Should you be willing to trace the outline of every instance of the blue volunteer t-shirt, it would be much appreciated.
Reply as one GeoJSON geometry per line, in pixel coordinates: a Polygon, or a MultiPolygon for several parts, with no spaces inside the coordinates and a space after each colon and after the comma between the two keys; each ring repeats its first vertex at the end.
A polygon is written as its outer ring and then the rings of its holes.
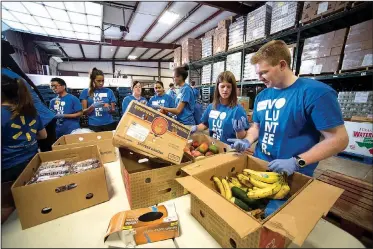
{"type": "Polygon", "coordinates": [[[32,87],[22,78],[17,74],[10,70],[6,68],[2,68],[2,74],[6,75],[11,78],[16,79],[21,78],[30,92],[34,103],[34,105],[41,119],[43,127],[46,127],[54,117],[55,115],[41,100],[32,87]]]}
{"type": "Polygon", "coordinates": [[[175,103],[171,96],[167,95],[168,94],[164,94],[161,96],[155,95],[149,99],[148,106],[152,107],[153,109],[153,105],[157,105],[168,108],[172,108],[176,107],[174,105],[175,103]]]}
{"type": "MultiPolygon", "coordinates": [[[[256,97],[254,105],[253,122],[258,123],[260,128],[258,142],[255,151],[255,156],[264,160],[269,161],[277,159],[287,159],[307,151],[320,141],[321,131],[336,127],[344,124],[343,118],[339,104],[337,100],[337,92],[324,83],[310,79],[304,78],[298,78],[294,84],[285,89],[279,89],[269,88],[264,90],[256,97]]],[[[315,169],[318,163],[314,163],[299,169],[300,173],[312,176],[315,169]]]]}
{"type": "MultiPolygon", "coordinates": [[[[54,111],[57,114],[73,114],[82,111],[82,106],[78,98],[70,94],[68,94],[63,97],[56,97],[50,101],[50,109],[54,111]]],[[[61,118],[57,119],[56,126],[56,134],[58,138],[64,135],[69,134],[74,130],[80,128],[80,117],[76,118],[61,118]]]]}
{"type": "Polygon", "coordinates": [[[12,114],[9,106],[2,106],[1,111],[2,134],[1,153],[2,153],[1,160],[2,163],[1,166],[2,169],[7,169],[17,165],[23,163],[35,155],[38,151],[38,144],[36,138],[38,132],[44,129],[42,122],[39,115],[35,117],[23,116],[17,116],[13,119],[11,119],[12,114]]]}
{"type": "Polygon", "coordinates": [[[203,110],[202,109],[202,105],[197,102],[195,103],[194,114],[194,118],[195,122],[197,125],[201,123],[202,114],[203,110]]]}
{"type": "Polygon", "coordinates": [[[194,95],[196,100],[199,98],[199,94],[200,94],[198,89],[197,88],[193,88],[194,95]]]}
{"type": "MultiPolygon", "coordinates": [[[[94,102],[102,102],[105,104],[109,104],[110,110],[111,108],[111,103],[116,103],[116,99],[114,94],[112,90],[107,88],[100,88],[102,89],[98,89],[94,90],[93,98],[91,98],[93,97],[88,95],[89,89],[85,89],[81,92],[80,96],[80,100],[87,100],[88,103],[87,107],[91,106],[94,102]]],[[[97,126],[106,125],[113,123],[113,118],[111,113],[109,113],[107,109],[103,107],[98,107],[100,108],[97,108],[88,115],[88,121],[89,125],[93,126],[97,126]]]]}
{"type": "Polygon", "coordinates": [[[180,89],[179,93],[176,97],[175,102],[175,107],[177,107],[178,106],[180,102],[184,102],[185,106],[182,111],[178,116],[177,114],[177,121],[178,121],[185,125],[195,125],[194,114],[195,103],[195,99],[193,90],[189,84],[184,84],[180,89]]]}
{"type": "Polygon", "coordinates": [[[246,125],[245,130],[249,129],[248,124],[247,116],[241,105],[237,105],[232,108],[226,105],[218,104],[216,109],[213,108],[213,104],[209,104],[203,115],[201,119],[201,123],[202,123],[209,128],[209,132],[210,136],[227,144],[229,144],[227,140],[231,138],[236,138],[236,134],[233,128],[233,120],[241,120],[242,117],[244,117],[246,121],[246,125]]]}
{"type": "Polygon", "coordinates": [[[132,100],[134,100],[141,103],[145,105],[148,105],[148,102],[146,98],[141,96],[139,97],[141,98],[137,99],[132,95],[125,97],[122,102],[122,114],[124,114],[125,113],[128,106],[132,100]]]}
{"type": "Polygon", "coordinates": [[[165,93],[170,96],[174,99],[176,98],[176,92],[174,90],[170,89],[167,89],[169,90],[165,93]]]}

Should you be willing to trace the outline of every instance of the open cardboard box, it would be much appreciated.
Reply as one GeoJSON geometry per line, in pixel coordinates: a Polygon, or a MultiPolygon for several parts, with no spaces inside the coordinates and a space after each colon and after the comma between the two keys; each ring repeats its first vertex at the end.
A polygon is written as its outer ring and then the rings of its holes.
{"type": "Polygon", "coordinates": [[[23,230],[40,224],[81,210],[109,200],[105,171],[102,161],[101,155],[97,146],[89,146],[48,152],[37,153],[11,187],[12,193],[23,230]],[[42,162],[52,161],[60,159],[73,162],[85,160],[93,158],[98,158],[101,167],[76,174],[72,174],[55,179],[29,185],[25,185],[34,175],[42,162]]]}
{"type": "Polygon", "coordinates": [[[125,113],[121,119],[114,134],[113,141],[114,146],[119,147],[125,147],[136,151],[149,157],[149,154],[175,164],[180,164],[182,160],[184,152],[183,149],[185,148],[190,132],[190,128],[163,114],[151,108],[136,101],[131,101],[125,113]]]}
{"type": "Polygon", "coordinates": [[[192,194],[191,206],[191,213],[223,248],[250,248],[287,247],[291,241],[298,245],[302,245],[304,241],[322,216],[326,215],[337,199],[342,194],[343,190],[298,173],[294,173],[288,180],[291,197],[281,208],[262,221],[257,220],[223,197],[216,190],[212,180],[213,176],[223,177],[242,172],[244,168],[248,168],[259,171],[266,171],[268,163],[255,157],[233,153],[227,153],[196,162],[185,167],[183,169],[189,176],[176,180],[192,194]]]}
{"type": "Polygon", "coordinates": [[[131,209],[144,208],[172,199],[179,197],[185,194],[183,187],[174,180],[178,178],[186,175],[180,170],[187,165],[194,162],[194,158],[186,153],[183,156],[181,164],[172,164],[168,162],[153,159],[142,154],[139,154],[126,148],[119,148],[120,158],[121,172],[127,195],[127,196],[131,209]]]}
{"type": "Polygon", "coordinates": [[[111,162],[116,161],[116,157],[115,148],[112,143],[113,133],[112,131],[107,131],[105,132],[76,134],[65,135],[59,138],[52,146],[52,150],[57,150],[73,148],[90,146],[91,145],[97,145],[99,148],[102,157],[103,163],[107,163],[111,162]]]}

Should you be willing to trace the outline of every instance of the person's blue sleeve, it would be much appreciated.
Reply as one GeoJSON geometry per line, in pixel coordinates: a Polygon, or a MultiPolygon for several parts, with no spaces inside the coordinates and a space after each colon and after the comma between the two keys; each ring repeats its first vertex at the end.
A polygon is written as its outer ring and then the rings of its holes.
{"type": "Polygon", "coordinates": [[[175,102],[173,98],[171,96],[167,95],[168,96],[169,108],[175,108],[175,102]]]}
{"type": "Polygon", "coordinates": [[[130,102],[130,101],[129,97],[125,97],[122,102],[122,114],[123,114],[125,113],[128,106],[130,102]]]}
{"type": "Polygon", "coordinates": [[[37,115],[36,119],[37,123],[37,131],[40,131],[44,129],[44,128],[40,115],[37,115]]]}
{"type": "Polygon", "coordinates": [[[210,112],[212,108],[212,104],[209,104],[205,111],[204,112],[201,118],[200,122],[202,123],[207,127],[209,127],[208,122],[210,112]]]}
{"type": "Polygon", "coordinates": [[[154,95],[153,98],[152,96],[147,104],[147,106],[152,107],[152,104],[151,104],[154,98],[154,95]]]}
{"type": "Polygon", "coordinates": [[[182,93],[180,100],[182,102],[190,103],[192,99],[192,94],[195,94],[191,91],[192,89],[190,87],[189,88],[185,88],[185,89],[182,93]]]}
{"type": "Polygon", "coordinates": [[[325,93],[317,98],[313,98],[310,102],[306,100],[306,115],[311,118],[317,130],[321,131],[339,126],[344,124],[342,113],[337,99],[337,93],[333,90],[332,90],[325,93]]]}
{"type": "Polygon", "coordinates": [[[249,124],[246,112],[245,111],[241,105],[238,105],[237,112],[236,110],[235,117],[233,117],[237,120],[241,120],[242,117],[244,117],[246,121],[245,130],[248,130],[249,128],[249,124]]]}
{"type": "Polygon", "coordinates": [[[109,103],[111,104],[112,103],[116,103],[116,98],[112,90],[110,88],[109,91],[109,95],[108,93],[109,97],[109,103]]]}
{"type": "Polygon", "coordinates": [[[82,111],[83,107],[82,109],[82,105],[78,98],[77,99],[74,95],[72,99],[73,105],[73,113],[75,113],[81,111],[82,111]]]}
{"type": "Polygon", "coordinates": [[[88,89],[84,89],[81,93],[79,99],[82,100],[87,100],[88,98],[88,89]]]}
{"type": "Polygon", "coordinates": [[[147,104],[149,103],[146,98],[143,97],[143,101],[145,101],[145,105],[149,105],[147,104]]]}

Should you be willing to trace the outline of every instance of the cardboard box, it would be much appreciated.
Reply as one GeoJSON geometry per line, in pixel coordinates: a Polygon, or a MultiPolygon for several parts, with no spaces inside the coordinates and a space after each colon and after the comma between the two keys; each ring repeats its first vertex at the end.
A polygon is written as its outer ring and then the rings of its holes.
{"type": "Polygon", "coordinates": [[[246,36],[246,42],[248,42],[267,37],[268,34],[269,36],[271,20],[272,7],[266,4],[262,6],[249,13],[248,13],[247,17],[246,36]]]}
{"type": "Polygon", "coordinates": [[[278,210],[262,221],[257,220],[220,195],[216,190],[211,176],[225,177],[230,176],[247,168],[265,172],[268,163],[252,156],[239,155],[231,153],[227,153],[213,157],[189,165],[182,169],[190,175],[176,180],[192,194],[191,206],[191,213],[223,248],[283,248],[288,246],[291,241],[297,245],[301,245],[315,226],[319,219],[325,215],[342,193],[342,189],[326,184],[304,175],[296,173],[289,177],[288,182],[291,188],[289,200],[278,210]]]}
{"type": "Polygon", "coordinates": [[[248,114],[248,113],[250,109],[250,97],[238,97],[238,102],[244,109],[247,114],[248,114]]]}
{"type": "Polygon", "coordinates": [[[230,18],[223,20],[219,21],[218,24],[218,28],[221,28],[228,29],[228,28],[231,24],[233,20],[232,16],[231,18],[230,18]]]}
{"type": "Polygon", "coordinates": [[[202,55],[202,41],[199,39],[188,38],[183,41],[182,42],[182,64],[185,64],[191,62],[189,61],[193,61],[200,60],[202,55]]]}
{"type": "Polygon", "coordinates": [[[109,200],[106,178],[101,155],[97,146],[81,147],[55,151],[38,153],[30,162],[12,186],[12,192],[22,229],[26,229],[51,220],[64,216],[109,200]],[[101,167],[76,174],[69,175],[56,179],[29,185],[25,185],[34,175],[42,162],[52,161],[61,159],[74,162],[85,160],[92,158],[97,158],[100,162],[101,167]],[[62,190],[64,191],[57,191],[57,189],[62,190]]]}
{"type": "Polygon", "coordinates": [[[346,120],[345,125],[349,138],[349,143],[345,150],[343,151],[361,155],[369,157],[373,157],[373,130],[372,123],[366,122],[353,122],[347,121],[346,120]]]}
{"type": "Polygon", "coordinates": [[[270,34],[273,34],[278,32],[284,30],[294,27],[298,21],[298,14],[300,6],[300,2],[273,2],[272,7],[271,26],[270,30],[270,34]]]}
{"type": "Polygon", "coordinates": [[[228,30],[225,28],[217,28],[213,37],[213,55],[217,54],[221,52],[225,52],[227,50],[228,40],[228,30]]]}
{"type": "Polygon", "coordinates": [[[179,47],[175,49],[174,50],[174,67],[178,67],[182,66],[182,49],[183,48],[179,47]]]}
{"type": "Polygon", "coordinates": [[[180,235],[179,228],[179,222],[175,207],[173,203],[163,205],[120,212],[113,216],[110,221],[104,241],[105,245],[112,246],[117,245],[116,241],[122,241],[125,247],[133,248],[134,246],[175,238],[180,235]]]}
{"type": "Polygon", "coordinates": [[[172,164],[153,159],[124,148],[120,148],[120,158],[121,172],[127,195],[127,196],[131,209],[147,207],[184,195],[184,189],[174,180],[185,175],[181,170],[181,168],[195,161],[191,156],[184,154],[181,164],[172,164]]]}
{"type": "Polygon", "coordinates": [[[215,29],[213,29],[205,33],[205,37],[207,38],[208,37],[212,37],[214,35],[215,31],[215,29]]]}
{"type": "Polygon", "coordinates": [[[186,146],[190,132],[190,128],[163,114],[149,107],[135,101],[132,101],[126,111],[118,125],[113,138],[113,144],[117,147],[122,147],[133,148],[138,151],[142,151],[146,153],[162,159],[169,162],[177,164],[181,162],[183,155],[183,149],[186,146]]]}
{"type": "Polygon", "coordinates": [[[80,147],[84,147],[92,145],[97,145],[101,154],[103,163],[107,163],[111,162],[116,161],[117,157],[116,156],[115,148],[112,144],[113,133],[111,130],[106,132],[76,134],[66,135],[59,138],[52,146],[53,151],[80,147]]]}
{"type": "Polygon", "coordinates": [[[350,3],[346,1],[342,2],[336,2],[330,1],[326,2],[320,1],[312,1],[310,2],[305,2],[303,8],[302,16],[301,21],[303,23],[307,23],[313,20],[323,16],[327,16],[329,15],[346,9],[346,8],[349,4],[350,3]]]}

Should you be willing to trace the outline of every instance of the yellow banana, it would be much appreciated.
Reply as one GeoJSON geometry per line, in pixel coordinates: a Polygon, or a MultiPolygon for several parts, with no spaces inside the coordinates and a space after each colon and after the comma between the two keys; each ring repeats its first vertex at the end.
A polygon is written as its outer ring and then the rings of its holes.
{"type": "Polygon", "coordinates": [[[259,188],[254,186],[253,189],[254,190],[261,189],[259,188]]]}
{"type": "Polygon", "coordinates": [[[231,188],[236,186],[231,182],[228,181],[229,187],[231,188]]]}
{"type": "Polygon", "coordinates": [[[289,193],[290,189],[289,185],[286,183],[284,183],[281,187],[281,189],[275,194],[270,198],[275,199],[281,199],[285,198],[288,193],[289,193]]]}
{"type": "Polygon", "coordinates": [[[252,188],[253,186],[250,182],[250,178],[242,174],[237,174],[237,177],[240,183],[245,186],[249,188],[252,188]]]}
{"type": "Polygon", "coordinates": [[[267,183],[274,183],[280,180],[283,177],[279,174],[274,172],[259,172],[252,170],[248,169],[244,169],[244,172],[249,174],[251,179],[252,178],[253,178],[259,181],[261,181],[267,183]]]}
{"type": "Polygon", "coordinates": [[[255,177],[250,177],[250,182],[254,187],[261,188],[266,188],[271,186],[272,184],[265,183],[254,178],[255,177]]]}
{"type": "Polygon", "coordinates": [[[274,195],[281,189],[282,185],[282,180],[281,182],[277,182],[273,184],[269,187],[261,189],[254,190],[247,193],[248,198],[255,199],[259,199],[268,197],[274,195]]]}
{"type": "Polygon", "coordinates": [[[220,194],[224,197],[226,196],[225,193],[225,192],[222,182],[219,178],[214,176],[213,179],[213,180],[215,184],[219,190],[220,194]]]}
{"type": "Polygon", "coordinates": [[[228,181],[226,179],[222,179],[221,181],[225,191],[225,197],[228,201],[229,200],[232,198],[232,194],[231,189],[229,186],[228,181]]]}
{"type": "Polygon", "coordinates": [[[235,186],[240,188],[243,187],[239,180],[238,179],[234,177],[230,177],[229,179],[235,186]]]}

